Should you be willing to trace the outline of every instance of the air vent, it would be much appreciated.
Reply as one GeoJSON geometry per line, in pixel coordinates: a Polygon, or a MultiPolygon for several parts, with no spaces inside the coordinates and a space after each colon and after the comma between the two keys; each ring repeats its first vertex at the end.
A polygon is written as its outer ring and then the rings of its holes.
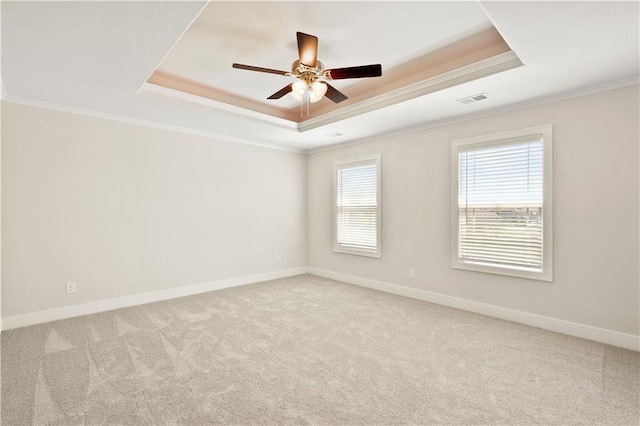
{"type": "Polygon", "coordinates": [[[343,136],[343,134],[339,132],[336,131],[325,135],[324,136],[333,138],[343,136]]]}
{"type": "Polygon", "coordinates": [[[459,99],[456,102],[464,104],[469,104],[477,102],[484,100],[488,98],[488,95],[484,93],[480,93],[475,95],[459,99]]]}

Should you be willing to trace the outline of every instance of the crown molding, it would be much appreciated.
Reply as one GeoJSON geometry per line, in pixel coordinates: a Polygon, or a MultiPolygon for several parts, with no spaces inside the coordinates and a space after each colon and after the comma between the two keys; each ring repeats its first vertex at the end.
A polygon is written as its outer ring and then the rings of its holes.
{"type": "MultiPolygon", "coordinates": [[[[295,130],[301,133],[408,100],[457,85],[524,65],[513,51],[507,51],[423,80],[396,89],[330,112],[322,113],[316,117],[297,122],[281,117],[191,93],[155,83],[144,83],[138,94],[153,93],[198,104],[218,110],[289,129],[295,130]]],[[[486,49],[480,53],[492,54],[492,49],[486,49]]]]}
{"type": "Polygon", "coordinates": [[[518,67],[524,65],[512,50],[497,55],[427,79],[357,103],[352,105],[299,123],[299,131],[304,132],[309,130],[379,109],[447,88],[518,67]]]}
{"type": "Polygon", "coordinates": [[[455,117],[448,118],[400,128],[387,132],[354,140],[314,149],[305,150],[305,154],[309,155],[374,141],[380,140],[444,126],[492,116],[518,110],[539,106],[608,91],[640,84],[640,76],[634,76],[610,82],[588,86],[547,96],[494,108],[487,110],[455,117]]]}
{"type": "Polygon", "coordinates": [[[235,137],[217,133],[178,126],[120,115],[101,112],[83,108],[70,106],[32,99],[19,97],[9,95],[1,102],[18,104],[63,112],[88,116],[108,120],[143,126],[193,135],[202,136],[219,140],[255,146],[263,148],[295,153],[299,153],[303,154],[307,151],[267,143],[253,140],[235,137]]]}
{"type": "Polygon", "coordinates": [[[309,155],[369,142],[403,135],[429,129],[463,122],[475,119],[489,117],[504,113],[570,99],[621,88],[640,84],[640,76],[634,76],[628,78],[596,85],[589,86],[548,96],[465,115],[405,127],[376,135],[344,142],[309,150],[289,148],[263,142],[204,131],[118,115],[105,113],[77,107],[73,107],[37,100],[6,95],[1,102],[13,103],[83,115],[115,121],[189,134],[203,136],[220,140],[251,145],[264,148],[309,155]]]}
{"type": "Polygon", "coordinates": [[[296,122],[238,106],[178,90],[152,83],[145,82],[137,94],[157,94],[205,106],[254,120],[268,123],[283,128],[298,131],[298,126],[296,122]]]}

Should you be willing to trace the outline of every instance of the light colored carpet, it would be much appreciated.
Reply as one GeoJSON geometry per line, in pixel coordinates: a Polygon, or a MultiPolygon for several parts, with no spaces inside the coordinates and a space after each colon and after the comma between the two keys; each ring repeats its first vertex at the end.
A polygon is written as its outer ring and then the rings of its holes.
{"type": "Polygon", "coordinates": [[[639,424],[639,353],[312,276],[305,275],[2,332],[2,425],[35,424],[263,424],[496,424],[639,424]]]}

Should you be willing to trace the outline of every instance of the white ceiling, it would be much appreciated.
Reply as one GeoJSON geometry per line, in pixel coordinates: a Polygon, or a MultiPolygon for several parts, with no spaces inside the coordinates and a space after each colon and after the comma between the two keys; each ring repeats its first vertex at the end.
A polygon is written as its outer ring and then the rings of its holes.
{"type": "MultiPolygon", "coordinates": [[[[639,79],[639,2],[353,2],[291,2],[287,3],[257,2],[149,2],[3,2],[2,7],[2,80],[8,94],[7,100],[50,104],[169,126],[238,140],[303,151],[512,108],[549,99],[634,83],[639,79]],[[320,37],[319,57],[329,68],[382,62],[383,71],[493,25],[524,65],[301,132],[296,123],[212,102],[195,102],[141,89],[151,74],[160,66],[168,71],[194,73],[203,81],[260,101],[290,82],[284,77],[230,69],[231,62],[288,70],[296,56],[295,31],[303,31],[320,37]],[[482,92],[488,93],[490,99],[466,106],[455,100],[482,92]],[[205,49],[211,53],[192,58],[189,53],[205,49]],[[340,131],[342,137],[330,138],[324,135],[340,131]],[[202,11],[202,17],[186,32],[202,11]],[[173,49],[182,43],[187,48],[173,49]]],[[[291,101],[283,98],[274,108],[291,108],[291,101]]],[[[351,82],[336,82],[336,87],[347,92],[351,82]]]]}

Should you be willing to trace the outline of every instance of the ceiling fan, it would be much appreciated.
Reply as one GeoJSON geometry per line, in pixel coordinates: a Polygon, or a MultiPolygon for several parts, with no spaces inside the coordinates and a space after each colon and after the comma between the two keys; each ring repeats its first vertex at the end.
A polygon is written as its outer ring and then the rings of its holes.
{"type": "Polygon", "coordinates": [[[306,97],[311,103],[318,102],[324,95],[336,104],[347,99],[347,96],[326,82],[332,80],[369,77],[378,77],[382,75],[382,68],[380,64],[367,65],[332,69],[324,69],[324,65],[317,59],[318,37],[297,31],[297,40],[299,59],[293,62],[290,72],[241,64],[233,63],[233,68],[297,77],[297,81],[288,85],[271,95],[266,99],[279,99],[290,92],[296,100],[301,100],[306,97]]]}

